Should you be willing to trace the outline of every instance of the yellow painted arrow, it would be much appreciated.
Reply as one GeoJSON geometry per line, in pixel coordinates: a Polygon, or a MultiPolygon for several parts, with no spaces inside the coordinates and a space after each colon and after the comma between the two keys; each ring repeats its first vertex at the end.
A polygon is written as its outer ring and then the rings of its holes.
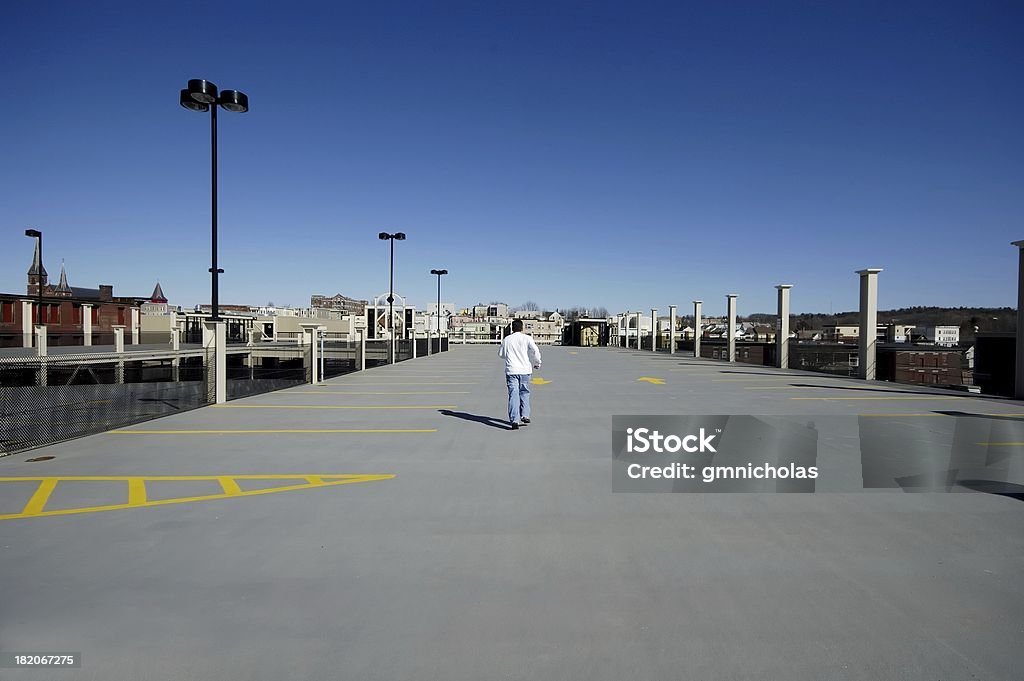
{"type": "Polygon", "coordinates": [[[543,385],[551,383],[552,381],[543,378],[538,376],[531,379],[531,384],[538,385],[543,385]]]}
{"type": "Polygon", "coordinates": [[[659,385],[665,385],[665,380],[659,378],[649,377],[641,377],[636,380],[641,381],[648,382],[652,384],[659,385]]]}

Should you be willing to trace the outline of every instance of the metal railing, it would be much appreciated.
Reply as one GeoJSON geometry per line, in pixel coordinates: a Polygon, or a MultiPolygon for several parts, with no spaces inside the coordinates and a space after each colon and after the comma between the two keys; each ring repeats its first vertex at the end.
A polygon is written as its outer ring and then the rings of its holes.
{"type": "MultiPolygon", "coordinates": [[[[193,347],[172,351],[169,337],[164,348],[152,342],[127,347],[124,353],[98,347],[37,357],[31,349],[12,349],[0,357],[0,455],[109,430],[214,403],[216,383],[214,349],[193,347]]],[[[248,348],[229,343],[224,357],[226,398],[230,400],[308,383],[312,380],[312,346],[295,343],[261,343],[248,348]]],[[[365,342],[329,340],[323,343],[323,353],[317,369],[325,379],[360,370],[364,360],[367,368],[389,364],[391,344],[386,339],[365,342]]],[[[396,359],[402,361],[413,358],[413,339],[395,341],[396,359]]],[[[434,339],[436,352],[448,350],[446,339],[434,339]]],[[[157,338],[143,336],[142,340],[151,341],[157,338]]]]}

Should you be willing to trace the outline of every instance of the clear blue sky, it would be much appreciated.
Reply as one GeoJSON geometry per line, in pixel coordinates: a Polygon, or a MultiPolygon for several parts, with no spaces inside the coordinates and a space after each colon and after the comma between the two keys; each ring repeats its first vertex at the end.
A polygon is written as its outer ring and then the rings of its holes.
{"type": "Polygon", "coordinates": [[[64,258],[72,285],[113,284],[122,295],[148,295],[157,279],[173,303],[188,306],[209,300],[209,116],[187,112],[176,99],[190,77],[247,92],[252,111],[219,116],[222,303],[306,305],[312,292],[367,298],[388,289],[388,245],[377,240],[378,231],[405,231],[409,240],[396,244],[396,290],[423,307],[437,295],[431,268],[448,268],[442,297],[461,306],[497,299],[515,305],[531,299],[546,308],[601,304],[613,312],[705,300],[708,314],[724,311],[724,293],[738,292],[740,314],[774,309],[775,283],[793,283],[793,311],[855,310],[858,268],[881,267],[879,305],[1016,305],[1016,253],[1008,242],[1024,238],[1024,5],[1018,2],[329,2],[8,2],[0,19],[0,65],[5,99],[0,121],[0,292],[23,292],[32,248],[25,227],[44,231],[46,266],[54,278],[64,258]]]}

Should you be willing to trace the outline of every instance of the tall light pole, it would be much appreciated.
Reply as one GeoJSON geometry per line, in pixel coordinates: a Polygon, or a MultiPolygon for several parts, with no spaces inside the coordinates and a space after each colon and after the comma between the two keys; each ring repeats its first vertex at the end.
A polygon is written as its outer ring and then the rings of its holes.
{"type": "Polygon", "coordinates": [[[38,300],[37,311],[38,325],[43,326],[43,276],[45,271],[43,266],[42,239],[42,232],[34,229],[25,229],[25,236],[37,239],[38,258],[38,262],[33,264],[38,266],[36,273],[36,278],[38,290],[38,300]]]}
{"type": "MultiPolygon", "coordinates": [[[[436,310],[437,318],[437,326],[439,342],[438,351],[439,353],[441,349],[440,337],[441,339],[440,328],[440,298],[441,276],[449,274],[446,269],[432,269],[430,274],[437,275],[438,279],[437,293],[437,306],[436,310]]],[[[430,353],[430,338],[428,335],[428,356],[430,353]]]]}
{"type": "Polygon", "coordinates": [[[238,90],[224,90],[219,93],[215,84],[205,80],[193,79],[188,81],[188,87],[180,91],[180,105],[192,111],[211,113],[211,179],[212,247],[212,264],[210,270],[212,277],[211,308],[212,308],[211,321],[219,321],[219,298],[218,275],[224,271],[218,268],[218,234],[217,177],[217,110],[218,106],[232,112],[243,113],[248,111],[248,96],[238,90]]]}
{"type": "Polygon", "coordinates": [[[394,320],[393,315],[394,287],[393,283],[394,265],[394,240],[406,240],[406,235],[401,232],[391,234],[386,232],[380,232],[378,236],[380,240],[390,240],[390,276],[389,295],[387,299],[389,306],[389,317],[388,326],[390,330],[391,364],[395,363],[394,320]]]}

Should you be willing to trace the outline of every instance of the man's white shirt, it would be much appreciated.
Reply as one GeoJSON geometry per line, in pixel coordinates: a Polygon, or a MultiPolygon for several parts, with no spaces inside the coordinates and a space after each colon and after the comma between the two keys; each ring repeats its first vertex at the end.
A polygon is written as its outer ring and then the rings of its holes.
{"type": "Polygon", "coordinates": [[[541,354],[538,347],[532,337],[522,332],[515,332],[503,339],[499,350],[498,355],[506,360],[505,374],[516,375],[531,374],[533,367],[541,365],[541,354]]]}

